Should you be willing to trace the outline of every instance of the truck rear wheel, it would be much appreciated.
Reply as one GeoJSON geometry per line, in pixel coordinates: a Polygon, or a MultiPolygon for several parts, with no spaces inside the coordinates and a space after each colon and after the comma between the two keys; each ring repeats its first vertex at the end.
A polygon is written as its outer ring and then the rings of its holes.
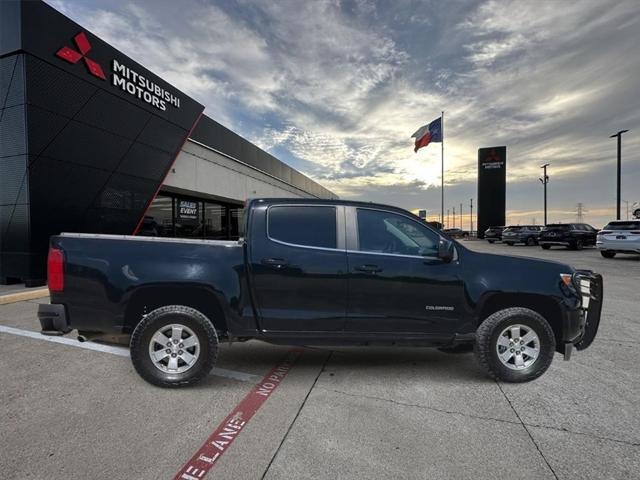
{"type": "Polygon", "coordinates": [[[481,367],[490,375],[499,380],[516,383],[530,381],[542,375],[548,368],[552,362],[555,350],[555,337],[552,329],[548,322],[538,313],[529,309],[517,307],[501,310],[491,315],[480,325],[476,333],[475,354],[481,367]]]}
{"type": "Polygon", "coordinates": [[[601,250],[600,252],[603,258],[613,258],[616,256],[616,252],[615,251],[607,250],[601,250]]]}
{"type": "Polygon", "coordinates": [[[140,376],[149,383],[163,387],[181,387],[195,384],[204,378],[211,370],[216,360],[218,345],[218,337],[210,320],[200,312],[192,308],[180,305],[169,305],[154,310],[145,316],[135,329],[132,335],[130,345],[132,363],[140,376]]]}

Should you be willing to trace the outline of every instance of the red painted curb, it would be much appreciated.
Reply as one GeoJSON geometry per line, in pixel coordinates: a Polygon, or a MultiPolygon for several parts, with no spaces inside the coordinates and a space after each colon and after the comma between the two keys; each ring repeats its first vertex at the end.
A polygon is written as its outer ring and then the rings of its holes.
{"type": "Polygon", "coordinates": [[[302,349],[291,349],[283,360],[278,364],[257,384],[219,425],[200,448],[172,479],[177,480],[201,480],[213,467],[219,459],[227,450],[254,415],[276,389],[302,354],[302,349]]]}

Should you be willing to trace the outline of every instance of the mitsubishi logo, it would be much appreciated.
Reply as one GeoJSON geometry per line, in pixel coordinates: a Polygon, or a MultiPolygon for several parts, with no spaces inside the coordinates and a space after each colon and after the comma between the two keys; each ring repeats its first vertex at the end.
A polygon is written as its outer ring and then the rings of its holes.
{"type": "Polygon", "coordinates": [[[80,32],[74,38],[74,42],[79,52],[70,47],[64,46],[56,52],[56,56],[72,64],[75,64],[83,58],[84,62],[89,72],[93,75],[105,81],[106,77],[101,66],[96,62],[86,57],[86,55],[92,48],[84,32],[80,32]]]}

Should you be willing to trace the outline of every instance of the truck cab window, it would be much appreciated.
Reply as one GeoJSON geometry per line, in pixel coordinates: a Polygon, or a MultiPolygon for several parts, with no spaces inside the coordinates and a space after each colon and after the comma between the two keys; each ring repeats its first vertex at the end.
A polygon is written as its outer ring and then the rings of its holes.
{"type": "Polygon", "coordinates": [[[437,256],[438,236],[417,222],[398,214],[378,210],[364,209],[357,209],[357,215],[359,246],[359,251],[407,255],[437,256]]]}
{"type": "Polygon", "coordinates": [[[271,239],[295,245],[328,248],[337,248],[337,242],[336,211],[335,207],[325,206],[292,206],[273,206],[268,211],[268,234],[271,239]]]}

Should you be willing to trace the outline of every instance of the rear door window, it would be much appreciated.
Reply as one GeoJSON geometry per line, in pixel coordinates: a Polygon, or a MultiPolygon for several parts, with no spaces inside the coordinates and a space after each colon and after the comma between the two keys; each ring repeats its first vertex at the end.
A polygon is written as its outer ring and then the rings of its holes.
{"type": "Polygon", "coordinates": [[[294,245],[337,249],[336,208],[331,206],[306,206],[285,205],[268,208],[268,235],[270,239],[294,245]]]}

